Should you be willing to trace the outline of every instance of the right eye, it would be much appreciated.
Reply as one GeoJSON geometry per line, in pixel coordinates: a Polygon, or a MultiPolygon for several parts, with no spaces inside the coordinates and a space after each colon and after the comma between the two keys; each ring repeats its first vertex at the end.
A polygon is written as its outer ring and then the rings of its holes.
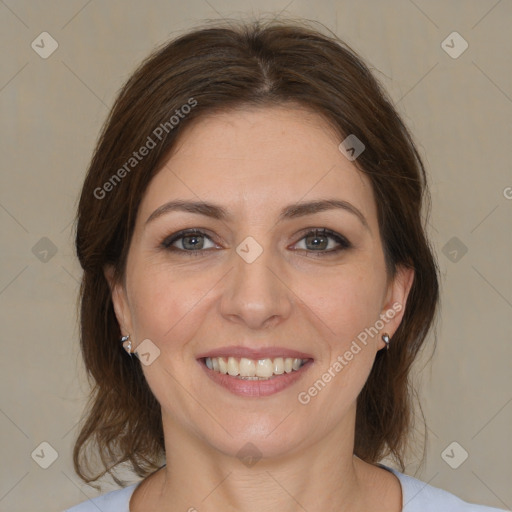
{"type": "Polygon", "coordinates": [[[188,230],[183,230],[167,237],[161,242],[161,246],[165,249],[174,252],[188,253],[195,256],[201,254],[201,252],[207,249],[211,249],[215,247],[215,245],[207,234],[197,229],[186,229],[188,230]],[[212,246],[208,247],[205,247],[205,240],[209,240],[212,246]]]}

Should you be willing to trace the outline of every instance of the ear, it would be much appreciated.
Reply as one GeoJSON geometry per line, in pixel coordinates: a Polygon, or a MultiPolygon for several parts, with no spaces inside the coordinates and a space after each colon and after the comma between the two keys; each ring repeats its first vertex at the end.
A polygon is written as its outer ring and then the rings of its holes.
{"type": "Polygon", "coordinates": [[[133,334],[130,310],[127,298],[126,291],[121,283],[116,282],[114,278],[114,268],[111,264],[104,267],[104,274],[110,288],[112,301],[115,313],[122,335],[133,334]]]}
{"type": "Polygon", "coordinates": [[[414,280],[414,269],[399,265],[395,276],[388,286],[387,292],[381,313],[381,318],[385,324],[379,336],[378,345],[379,349],[385,348],[386,344],[382,339],[382,334],[387,333],[391,339],[401,323],[405,310],[408,296],[414,280]]]}

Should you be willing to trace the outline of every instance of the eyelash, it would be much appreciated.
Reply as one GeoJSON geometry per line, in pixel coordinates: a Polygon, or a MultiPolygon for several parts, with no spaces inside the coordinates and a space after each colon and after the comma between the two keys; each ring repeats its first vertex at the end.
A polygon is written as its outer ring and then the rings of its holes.
{"type": "MultiPolygon", "coordinates": [[[[352,245],[345,237],[325,228],[313,229],[306,233],[300,238],[299,242],[311,235],[318,236],[325,236],[333,239],[339,244],[339,248],[322,251],[314,251],[302,249],[294,249],[297,250],[301,250],[314,257],[322,257],[336,254],[344,250],[352,248],[352,245]]],[[[172,252],[177,252],[193,256],[199,256],[210,249],[189,250],[181,249],[172,246],[172,244],[188,235],[204,236],[213,242],[209,236],[201,230],[192,228],[180,231],[164,239],[160,245],[162,248],[172,252]]]]}

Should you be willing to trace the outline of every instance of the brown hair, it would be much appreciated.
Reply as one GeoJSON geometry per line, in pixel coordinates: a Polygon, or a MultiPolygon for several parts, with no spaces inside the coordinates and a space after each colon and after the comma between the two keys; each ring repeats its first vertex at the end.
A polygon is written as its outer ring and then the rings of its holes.
{"type": "Polygon", "coordinates": [[[422,208],[430,205],[425,169],[412,138],[384,91],[357,54],[334,35],[325,35],[301,22],[230,22],[212,27],[202,27],[185,34],[159,48],[142,63],[121,90],[102,131],[83,186],[77,214],[76,251],[84,272],[80,290],[81,349],[88,375],[95,382],[73,452],[74,469],[85,482],[93,482],[108,472],[119,485],[124,485],[111,470],[125,461],[138,476],[145,477],[160,467],[165,454],[160,406],[147,384],[138,361],[125,353],[119,341],[121,334],[113,309],[110,290],[104,274],[105,265],[112,265],[116,282],[124,281],[126,259],[138,209],[145,190],[185,127],[205,114],[247,106],[298,105],[312,110],[326,119],[342,139],[353,133],[367,147],[354,163],[370,178],[376,201],[379,225],[389,277],[394,277],[398,264],[414,268],[415,276],[401,324],[393,337],[391,351],[379,351],[368,379],[358,399],[354,454],[371,464],[390,454],[404,470],[404,454],[412,421],[410,368],[432,325],[438,303],[438,269],[422,224],[422,208]],[[86,449],[90,442],[99,453],[104,471],[91,476],[86,449]],[[133,154],[144,146],[149,149],[140,159],[133,154]]]}

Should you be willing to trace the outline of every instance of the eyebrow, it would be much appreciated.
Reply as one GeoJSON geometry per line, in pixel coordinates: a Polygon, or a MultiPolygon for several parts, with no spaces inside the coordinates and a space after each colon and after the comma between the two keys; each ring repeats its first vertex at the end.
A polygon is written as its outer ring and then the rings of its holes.
{"type": "MultiPolygon", "coordinates": [[[[278,218],[279,222],[290,219],[297,218],[333,209],[341,209],[349,212],[356,216],[366,229],[371,232],[369,225],[366,219],[359,209],[347,201],[336,199],[325,199],[306,202],[301,202],[289,205],[283,208],[278,218]]],[[[206,202],[177,200],[173,200],[164,204],[156,209],[146,220],[145,225],[154,220],[172,211],[182,211],[207,216],[218,220],[229,221],[232,217],[225,208],[215,204],[206,202]]]]}

